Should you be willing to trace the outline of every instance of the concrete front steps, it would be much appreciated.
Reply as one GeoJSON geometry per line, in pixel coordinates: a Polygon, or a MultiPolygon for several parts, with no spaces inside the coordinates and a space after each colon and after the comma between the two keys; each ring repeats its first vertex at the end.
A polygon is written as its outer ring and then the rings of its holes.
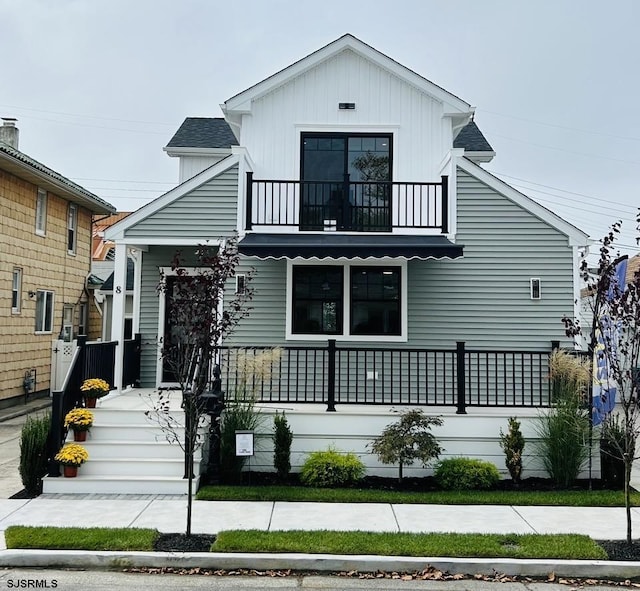
{"type": "MultiPolygon", "coordinates": [[[[150,401],[141,404],[140,393],[136,392],[98,401],[98,408],[91,410],[94,414],[94,422],[85,442],[80,443],[88,450],[89,460],[79,468],[77,478],[47,477],[43,480],[43,492],[54,494],[149,494],[169,495],[188,494],[188,483],[184,476],[184,453],[178,443],[169,443],[165,434],[157,423],[144,415],[150,401]]],[[[197,490],[201,470],[204,466],[202,449],[198,449],[194,455],[194,473],[193,492],[197,490]]],[[[178,421],[183,421],[184,414],[177,403],[172,403],[170,415],[178,421]]],[[[73,441],[73,434],[69,432],[68,441],[73,441]]],[[[206,439],[206,427],[201,434],[206,439]]],[[[179,401],[179,392],[175,397],[179,401]]]]}

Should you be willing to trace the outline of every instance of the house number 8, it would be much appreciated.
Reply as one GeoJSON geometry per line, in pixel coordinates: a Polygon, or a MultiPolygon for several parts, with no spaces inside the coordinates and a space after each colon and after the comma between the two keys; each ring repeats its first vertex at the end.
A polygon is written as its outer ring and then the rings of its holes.
{"type": "Polygon", "coordinates": [[[121,286],[116,286],[116,293],[119,294],[120,294],[122,290],[121,291],[121,286]]]}

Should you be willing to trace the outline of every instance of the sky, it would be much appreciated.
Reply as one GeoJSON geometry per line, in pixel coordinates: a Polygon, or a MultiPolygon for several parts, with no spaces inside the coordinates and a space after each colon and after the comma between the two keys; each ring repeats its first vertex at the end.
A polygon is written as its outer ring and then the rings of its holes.
{"type": "Polygon", "coordinates": [[[178,161],[162,151],[185,117],[221,117],[219,103],[348,32],[476,107],[475,120],[498,155],[484,167],[598,240],[617,219],[624,222],[619,244],[623,253],[637,253],[635,220],[640,201],[640,117],[634,106],[640,91],[640,34],[640,0],[439,1],[427,0],[327,0],[313,2],[295,0],[0,0],[0,116],[18,118],[21,150],[113,204],[120,211],[133,211],[175,186],[178,179],[178,161]]]}

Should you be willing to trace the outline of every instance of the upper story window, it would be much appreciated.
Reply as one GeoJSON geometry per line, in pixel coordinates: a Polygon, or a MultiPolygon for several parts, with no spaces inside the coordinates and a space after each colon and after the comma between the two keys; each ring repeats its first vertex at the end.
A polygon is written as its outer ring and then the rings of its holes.
{"type": "Polygon", "coordinates": [[[70,203],[68,208],[67,225],[67,248],[69,254],[76,254],[77,232],[77,205],[73,203],[70,203]]]}
{"type": "Polygon", "coordinates": [[[38,333],[52,333],[53,329],[53,314],[54,308],[53,304],[54,292],[47,290],[38,290],[36,297],[36,320],[35,331],[38,333]]]}
{"type": "Polygon", "coordinates": [[[12,276],[12,297],[11,310],[12,314],[19,314],[21,310],[22,288],[22,269],[18,268],[14,268],[12,276]]]}
{"type": "Polygon", "coordinates": [[[47,191],[41,188],[38,188],[36,202],[35,225],[35,233],[44,236],[46,231],[47,205],[47,191]]]}
{"type": "Polygon", "coordinates": [[[329,228],[340,230],[373,231],[390,231],[390,186],[392,166],[392,134],[303,133],[301,149],[301,179],[303,183],[300,227],[304,230],[323,230],[329,228]]]}

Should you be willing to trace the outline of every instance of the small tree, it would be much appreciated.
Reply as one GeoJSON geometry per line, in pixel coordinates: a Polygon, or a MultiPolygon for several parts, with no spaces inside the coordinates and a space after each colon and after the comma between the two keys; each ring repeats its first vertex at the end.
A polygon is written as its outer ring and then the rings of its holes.
{"type": "Polygon", "coordinates": [[[146,415],[157,421],[169,442],[179,444],[185,455],[185,476],[188,480],[188,489],[186,535],[191,536],[192,499],[194,471],[194,454],[203,444],[202,429],[206,420],[205,414],[206,408],[202,395],[210,382],[212,366],[218,359],[218,349],[223,341],[249,312],[248,303],[254,293],[248,284],[254,272],[246,273],[244,291],[237,293],[224,289],[228,282],[234,277],[239,260],[236,236],[224,240],[221,246],[201,245],[195,250],[192,267],[180,251],[176,253],[171,266],[174,276],[161,275],[158,291],[165,294],[171,304],[167,312],[172,332],[165,336],[161,351],[163,362],[173,374],[182,394],[183,421],[171,413],[169,394],[160,393],[158,401],[146,415]]]}
{"type": "MultiPolygon", "coordinates": [[[[610,232],[601,240],[600,254],[597,271],[594,276],[590,271],[585,257],[581,263],[581,276],[585,283],[593,320],[590,335],[589,351],[594,359],[596,384],[599,391],[594,389],[594,409],[591,417],[602,420],[597,411],[602,410],[619,414],[620,420],[616,422],[604,420],[602,424],[602,435],[612,442],[617,456],[623,460],[625,471],[624,486],[628,544],[632,545],[632,529],[630,487],[631,471],[634,459],[637,459],[636,443],[640,434],[640,270],[635,271],[630,280],[626,277],[626,265],[615,250],[615,242],[621,228],[621,221],[612,224],[610,232]],[[617,424],[621,429],[621,434],[606,433],[617,424]]],[[[578,319],[563,317],[566,334],[573,337],[581,334],[582,328],[578,319]]],[[[640,231],[640,212],[636,219],[637,225],[636,229],[640,231]]]]}
{"type": "Polygon", "coordinates": [[[519,484],[521,479],[522,471],[522,461],[525,444],[525,440],[520,429],[520,423],[515,416],[508,419],[508,430],[506,434],[500,429],[500,445],[505,454],[505,463],[514,484],[519,484]]]}
{"type": "Polygon", "coordinates": [[[379,437],[373,440],[369,447],[382,463],[387,465],[398,464],[399,468],[398,482],[402,482],[404,465],[413,465],[415,460],[420,460],[425,468],[430,461],[437,459],[443,450],[430,430],[432,426],[440,426],[444,423],[441,418],[426,416],[418,409],[404,411],[397,422],[387,426],[379,437]]]}
{"type": "Polygon", "coordinates": [[[274,430],[273,434],[274,452],[274,468],[276,469],[279,479],[284,481],[289,474],[291,467],[290,461],[291,447],[293,439],[293,434],[288,423],[285,413],[280,414],[276,413],[274,417],[274,430]]]}

